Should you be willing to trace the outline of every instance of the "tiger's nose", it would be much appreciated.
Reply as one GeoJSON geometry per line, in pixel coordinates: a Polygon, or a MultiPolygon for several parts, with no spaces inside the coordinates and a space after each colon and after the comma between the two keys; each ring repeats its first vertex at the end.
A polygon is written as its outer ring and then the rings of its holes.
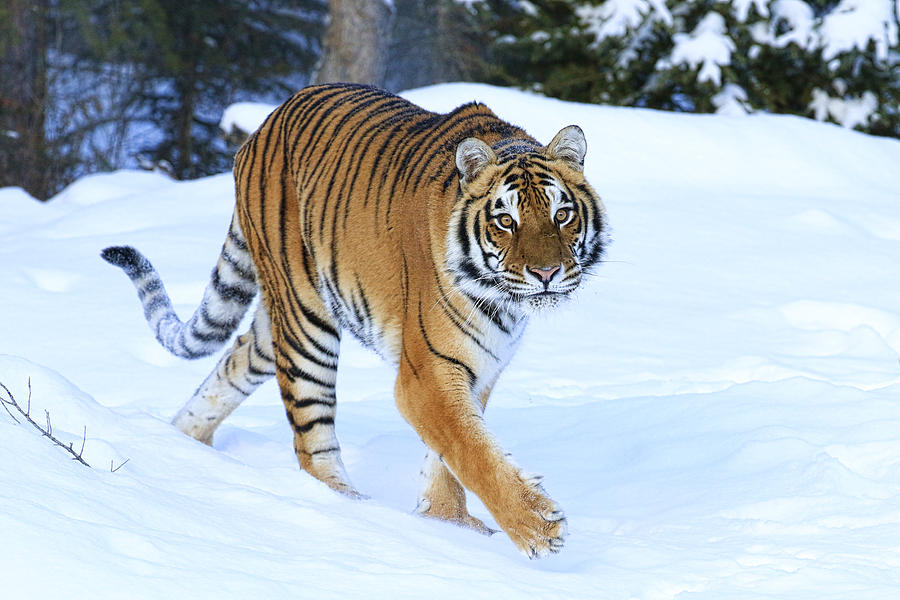
{"type": "Polygon", "coordinates": [[[555,273],[560,269],[560,265],[555,265],[555,266],[543,268],[538,268],[526,267],[528,271],[538,278],[542,283],[547,284],[549,283],[555,273]]]}

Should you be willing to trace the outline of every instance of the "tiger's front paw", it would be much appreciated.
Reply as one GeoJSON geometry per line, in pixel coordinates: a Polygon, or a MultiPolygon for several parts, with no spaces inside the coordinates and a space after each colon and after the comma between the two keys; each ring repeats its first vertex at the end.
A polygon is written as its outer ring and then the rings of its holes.
{"type": "Polygon", "coordinates": [[[564,545],[564,539],[567,534],[567,524],[565,516],[559,505],[548,496],[540,484],[540,476],[520,474],[520,481],[515,490],[511,509],[502,516],[497,518],[498,522],[521,552],[531,559],[545,557],[551,553],[558,553],[564,545]]]}

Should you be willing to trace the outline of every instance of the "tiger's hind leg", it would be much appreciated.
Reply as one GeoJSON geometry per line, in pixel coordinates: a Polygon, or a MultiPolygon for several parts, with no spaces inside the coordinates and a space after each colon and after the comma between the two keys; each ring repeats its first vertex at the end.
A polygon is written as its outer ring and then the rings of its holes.
{"type": "Polygon", "coordinates": [[[334,426],[336,400],[335,389],[340,337],[338,324],[326,310],[320,298],[311,290],[294,289],[293,293],[281,295],[281,299],[289,308],[272,303],[272,329],[277,376],[288,420],[294,432],[294,449],[301,467],[336,491],[355,498],[363,497],[351,484],[342,461],[334,426]]]}
{"type": "Polygon", "coordinates": [[[214,369],[173,419],[172,423],[186,434],[211,446],[214,431],[219,425],[237,406],[260,386],[275,375],[275,368],[269,318],[261,302],[257,308],[250,329],[236,339],[232,347],[222,356],[214,369]]]}

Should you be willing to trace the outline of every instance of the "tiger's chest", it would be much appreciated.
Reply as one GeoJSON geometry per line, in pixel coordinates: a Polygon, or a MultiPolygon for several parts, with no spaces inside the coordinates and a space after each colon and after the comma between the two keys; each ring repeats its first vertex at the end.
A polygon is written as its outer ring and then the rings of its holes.
{"type": "Polygon", "coordinates": [[[527,321],[526,316],[519,319],[509,319],[509,332],[499,330],[491,341],[491,354],[489,355],[484,352],[477,353],[481,360],[478,379],[474,388],[475,394],[480,395],[491,388],[496,381],[502,371],[513,357],[525,332],[527,321]]]}

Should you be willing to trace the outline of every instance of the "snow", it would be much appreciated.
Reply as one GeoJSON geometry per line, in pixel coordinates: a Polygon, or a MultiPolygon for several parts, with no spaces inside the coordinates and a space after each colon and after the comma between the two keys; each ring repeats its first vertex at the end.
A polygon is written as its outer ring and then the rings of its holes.
{"type": "Polygon", "coordinates": [[[818,37],[814,30],[815,24],[813,9],[802,0],[775,0],[772,5],[772,18],[769,25],[769,31],[773,39],[772,44],[776,47],[785,47],[792,42],[801,48],[808,49],[814,48],[817,43],[818,37]],[[774,35],[776,28],[782,20],[788,28],[786,32],[776,37],[774,35]]]}
{"type": "Polygon", "coordinates": [[[674,33],[673,38],[674,45],[669,59],[661,60],[657,65],[657,69],[667,68],[671,65],[686,64],[692,69],[701,66],[697,76],[698,81],[709,81],[720,87],[722,82],[721,67],[729,65],[731,61],[731,54],[735,49],[735,44],[726,34],[726,24],[724,18],[719,13],[711,11],[702,19],[691,33],[674,33]]]}
{"type": "Polygon", "coordinates": [[[860,97],[846,97],[846,84],[840,79],[834,81],[833,86],[839,95],[832,98],[826,91],[816,87],[812,93],[812,100],[809,107],[813,112],[816,120],[823,120],[830,117],[843,127],[852,128],[861,125],[867,125],[874,115],[878,107],[878,101],[874,93],[866,90],[860,97]]]}
{"type": "Polygon", "coordinates": [[[722,91],[715,95],[712,99],[713,104],[716,108],[716,114],[732,116],[740,116],[748,113],[747,96],[746,91],[738,85],[729,83],[722,87],[722,91]]]}
{"type": "Polygon", "coordinates": [[[871,40],[875,47],[875,57],[880,61],[887,61],[889,49],[898,45],[898,26],[894,16],[894,0],[842,0],[835,9],[824,16],[820,29],[823,43],[823,57],[827,60],[854,49],[865,51],[871,40]]]}
{"type": "MultiPolygon", "coordinates": [[[[104,246],[131,242],[155,261],[182,316],[195,308],[227,230],[234,197],[230,174],[177,183],[159,174],[124,171],[82,178],[45,206],[31,202],[19,188],[0,189],[0,282],[0,380],[24,404],[30,377],[34,417],[50,413],[55,436],[79,449],[85,427],[84,468],[28,425],[0,413],[0,527],[6,550],[0,569],[5,598],[89,597],[94,598],[220,597],[413,598],[803,599],[894,598],[900,593],[900,291],[896,284],[900,236],[899,143],[796,117],[763,115],[689,115],[575,104],[483,85],[444,84],[404,94],[430,109],[444,111],[476,98],[546,142],[563,126],[577,122],[588,136],[587,175],[605,199],[614,238],[605,263],[570,305],[534,322],[488,405],[487,423],[521,466],[544,474],[547,490],[567,511],[570,536],[560,556],[528,562],[501,533],[489,538],[412,515],[423,447],[392,405],[392,370],[348,337],[342,343],[337,427],[351,479],[371,500],[351,502],[298,470],[276,386],[267,383],[224,423],[210,448],[183,436],[167,422],[214,365],[216,356],[190,363],[165,354],[150,334],[130,282],[97,256],[104,246]]],[[[472,514],[493,523],[483,506],[471,498],[472,514]]]]}
{"type": "Polygon", "coordinates": [[[219,124],[220,129],[227,133],[231,133],[236,129],[248,133],[255,131],[258,126],[272,111],[274,107],[270,104],[255,102],[238,102],[228,106],[224,112],[219,124]]]}
{"type": "Polygon", "coordinates": [[[662,0],[608,0],[598,6],[580,5],[575,8],[575,13],[578,18],[595,37],[595,45],[610,37],[620,37],[625,35],[627,31],[637,28],[643,22],[647,15],[652,13],[651,21],[659,20],[670,27],[672,23],[672,16],[662,0]]]}
{"type": "Polygon", "coordinates": [[[747,19],[752,6],[763,19],[769,16],[768,4],[770,0],[719,0],[719,2],[730,2],[732,11],[738,21],[744,23],[747,19]]]}
{"type": "Polygon", "coordinates": [[[769,25],[769,38],[767,42],[781,48],[793,42],[800,47],[812,51],[820,49],[826,62],[844,53],[855,51],[866,52],[870,42],[874,44],[874,59],[883,62],[887,60],[890,49],[898,45],[898,25],[894,13],[900,18],[900,3],[895,0],[842,0],[817,21],[811,6],[803,0],[775,0],[772,4],[772,18],[769,25]],[[789,30],[775,37],[775,30],[780,22],[784,22],[789,30]]]}

